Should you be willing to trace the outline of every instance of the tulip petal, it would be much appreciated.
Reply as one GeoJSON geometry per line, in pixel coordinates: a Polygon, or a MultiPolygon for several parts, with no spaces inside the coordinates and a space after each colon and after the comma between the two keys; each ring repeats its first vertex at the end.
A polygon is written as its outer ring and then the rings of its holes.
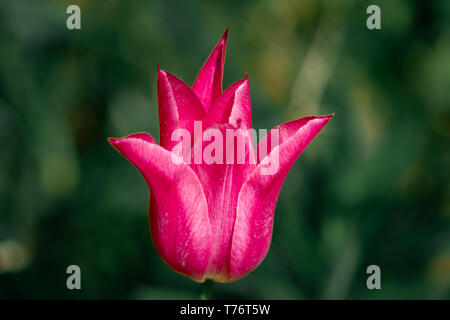
{"type": "Polygon", "coordinates": [[[279,134],[279,146],[270,146],[271,152],[262,160],[244,183],[238,197],[236,216],[230,256],[230,280],[235,280],[243,276],[255,268],[261,263],[269,248],[271,242],[274,212],[278,196],[285,178],[292,165],[305,148],[320,131],[333,115],[318,117],[307,117],[285,123],[271,130],[259,144],[258,148],[268,143],[276,128],[279,134]],[[279,168],[273,175],[267,175],[263,173],[268,164],[275,156],[275,152],[278,152],[279,168]]]}
{"type": "MultiPolygon", "coordinates": [[[[239,191],[247,177],[256,167],[256,161],[253,148],[251,131],[243,127],[238,128],[227,124],[216,124],[203,132],[203,137],[209,137],[207,141],[203,141],[201,148],[203,156],[202,162],[195,164],[193,158],[191,166],[201,182],[208,205],[208,210],[212,231],[212,254],[206,276],[216,281],[226,281],[229,267],[228,262],[239,191]],[[216,162],[209,161],[207,149],[217,142],[222,146],[220,150],[216,149],[214,153],[216,162]]],[[[194,146],[194,159],[196,147],[201,141],[197,140],[194,146]]]]}
{"type": "Polygon", "coordinates": [[[207,59],[200,71],[193,85],[192,89],[195,93],[203,105],[206,111],[211,107],[215,99],[222,94],[222,87],[223,69],[225,57],[225,51],[228,34],[228,27],[222,37],[207,59]]]}
{"type": "Polygon", "coordinates": [[[211,249],[211,228],[208,216],[208,210],[205,196],[200,183],[196,175],[189,166],[183,163],[175,164],[172,160],[172,153],[154,143],[154,139],[149,134],[141,133],[117,139],[109,138],[110,143],[142,173],[151,191],[150,218],[150,223],[152,235],[156,248],[167,264],[177,271],[197,281],[203,281],[210,257],[211,249]]]}
{"type": "Polygon", "coordinates": [[[245,79],[236,82],[226,89],[222,95],[215,100],[213,105],[206,114],[204,120],[204,125],[206,128],[215,123],[229,123],[235,126],[240,120],[246,128],[252,128],[251,113],[250,92],[248,78],[246,75],[245,79]]]}
{"type": "Polygon", "coordinates": [[[160,145],[170,151],[179,142],[170,140],[175,129],[181,128],[186,129],[192,134],[195,120],[201,121],[204,116],[204,110],[202,105],[192,90],[182,80],[171,74],[162,70],[158,70],[158,79],[157,84],[159,112],[160,136],[160,145]]]}

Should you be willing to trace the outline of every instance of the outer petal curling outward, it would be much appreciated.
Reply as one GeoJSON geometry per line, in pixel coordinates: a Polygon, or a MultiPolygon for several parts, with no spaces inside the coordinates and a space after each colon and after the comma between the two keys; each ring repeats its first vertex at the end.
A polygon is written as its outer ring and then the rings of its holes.
{"type": "Polygon", "coordinates": [[[177,143],[171,140],[171,136],[175,129],[181,128],[188,129],[192,136],[195,119],[201,121],[204,117],[205,113],[202,105],[192,90],[182,80],[171,74],[162,70],[158,70],[158,78],[157,85],[159,113],[160,135],[160,142],[161,146],[170,151],[177,143]]]}
{"type": "Polygon", "coordinates": [[[192,89],[203,105],[205,111],[208,111],[216,98],[222,94],[222,87],[223,69],[225,57],[225,51],[228,34],[228,27],[219,42],[213,50],[200,71],[193,85],[192,89]]]}
{"type": "MultiPolygon", "coordinates": [[[[270,245],[272,233],[274,211],[276,203],[282,184],[292,165],[305,148],[320,131],[333,115],[318,117],[307,117],[285,123],[275,128],[279,130],[279,145],[270,148],[271,152],[262,160],[244,183],[238,197],[238,201],[235,224],[231,247],[229,280],[235,280],[243,276],[258,266],[266,254],[270,245]],[[274,152],[278,152],[279,162],[279,169],[275,175],[262,175],[262,169],[274,155],[274,152]]],[[[258,148],[268,142],[272,132],[273,128],[259,144],[258,148]]]]}
{"type": "Polygon", "coordinates": [[[150,222],[153,240],[158,251],[165,261],[175,270],[197,281],[203,281],[206,268],[210,259],[212,236],[206,200],[202,187],[196,175],[187,164],[174,164],[171,153],[155,143],[154,139],[149,134],[140,133],[117,139],[109,138],[110,143],[141,172],[149,186],[154,201],[151,205],[150,222]]]}
{"type": "Polygon", "coordinates": [[[204,120],[204,127],[206,128],[216,123],[229,123],[232,125],[237,125],[240,120],[246,128],[252,128],[251,111],[250,92],[247,74],[244,79],[236,82],[226,89],[224,93],[214,101],[213,105],[206,113],[204,120]]]}
{"type": "MultiPolygon", "coordinates": [[[[191,166],[201,181],[208,205],[208,211],[213,237],[210,263],[206,273],[207,277],[216,281],[227,281],[229,270],[230,249],[235,219],[238,196],[243,183],[256,166],[256,161],[253,148],[251,132],[241,123],[241,127],[236,127],[229,124],[216,124],[204,131],[203,136],[209,138],[210,142],[202,142],[202,154],[211,154],[206,150],[214,143],[218,143],[223,146],[223,150],[215,149],[214,154],[219,163],[211,163],[206,159],[200,164],[192,164],[191,166]],[[231,135],[236,135],[235,139],[231,139],[231,135]],[[215,139],[224,139],[218,141],[215,139]]],[[[196,140],[196,144],[201,142],[196,140]]]]}

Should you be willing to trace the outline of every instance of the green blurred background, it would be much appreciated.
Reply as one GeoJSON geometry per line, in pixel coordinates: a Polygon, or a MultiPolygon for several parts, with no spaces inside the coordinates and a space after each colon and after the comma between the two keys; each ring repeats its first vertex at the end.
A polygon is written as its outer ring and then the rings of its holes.
{"type": "Polygon", "coordinates": [[[282,122],[308,115],[337,114],[295,163],[283,187],[276,208],[272,246],[265,260],[253,273],[232,284],[214,284],[213,298],[291,299],[450,299],[450,1],[433,0],[339,1],[296,0],[256,1],[120,1],[0,0],[0,299],[22,298],[103,299],[199,298],[200,285],[170,270],[155,251],[148,229],[148,189],[141,175],[107,143],[106,137],[145,131],[158,138],[156,86],[156,66],[173,73],[190,83],[227,26],[231,25],[225,67],[224,88],[249,73],[254,128],[270,128],[282,122]],[[70,32],[66,27],[66,7],[72,3],[81,6],[82,30],[70,32]],[[366,27],[366,7],[372,3],[381,6],[382,30],[369,31],[366,27]],[[82,291],[66,289],[67,265],[80,265],[82,274],[82,291]],[[381,290],[366,289],[366,267],[372,264],[381,266],[381,290]]]}

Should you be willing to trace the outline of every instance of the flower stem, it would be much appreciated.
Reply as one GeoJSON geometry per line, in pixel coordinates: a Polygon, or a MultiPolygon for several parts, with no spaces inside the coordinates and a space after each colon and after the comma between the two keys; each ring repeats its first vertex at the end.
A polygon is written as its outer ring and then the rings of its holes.
{"type": "Polygon", "coordinates": [[[201,285],[201,290],[200,299],[203,300],[210,300],[212,296],[212,288],[213,280],[209,279],[206,279],[201,285]]]}

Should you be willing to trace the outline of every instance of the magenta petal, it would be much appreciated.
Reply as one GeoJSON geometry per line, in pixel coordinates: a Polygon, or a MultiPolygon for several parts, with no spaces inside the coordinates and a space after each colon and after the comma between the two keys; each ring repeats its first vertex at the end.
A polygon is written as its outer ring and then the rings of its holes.
{"type": "Polygon", "coordinates": [[[231,110],[230,111],[228,122],[231,124],[237,123],[241,120],[246,128],[252,128],[251,115],[251,110],[250,95],[249,82],[246,74],[246,76],[242,83],[235,92],[234,98],[234,102],[231,110]]]}
{"type": "Polygon", "coordinates": [[[158,95],[159,114],[160,134],[160,145],[170,151],[178,142],[170,140],[175,129],[181,128],[186,129],[193,135],[194,120],[202,121],[204,114],[204,110],[202,105],[192,90],[182,80],[171,74],[162,70],[158,70],[158,83],[157,87],[158,95]]]}
{"type": "Polygon", "coordinates": [[[208,111],[216,98],[222,94],[222,87],[223,69],[225,57],[225,51],[228,33],[228,27],[219,42],[213,50],[200,71],[193,85],[192,89],[202,103],[206,111],[208,111]]]}
{"type": "Polygon", "coordinates": [[[204,125],[206,128],[215,123],[229,123],[236,126],[241,122],[247,128],[251,128],[252,124],[251,117],[251,113],[250,92],[248,79],[246,75],[245,79],[235,82],[228,88],[225,91],[222,95],[215,100],[213,106],[208,111],[205,116],[204,125]]]}
{"type": "MultiPolygon", "coordinates": [[[[199,164],[192,164],[191,166],[201,181],[208,205],[208,211],[213,235],[212,240],[212,253],[209,266],[207,271],[208,277],[217,281],[227,281],[229,270],[229,257],[231,241],[235,219],[238,196],[243,183],[256,166],[256,162],[253,148],[251,132],[242,127],[238,128],[232,126],[228,124],[216,124],[203,132],[203,137],[212,137],[214,132],[218,133],[215,137],[202,143],[203,161],[199,164]],[[220,163],[214,162],[210,162],[206,156],[208,148],[216,141],[216,136],[220,136],[223,140],[218,140],[223,147],[223,151],[215,150],[214,155],[220,154],[221,156],[214,158],[220,163]],[[236,134],[237,138],[233,141],[229,138],[227,141],[227,129],[229,133],[236,134]],[[240,142],[244,143],[239,147],[240,142]],[[229,161],[227,164],[227,155],[229,161]]],[[[201,143],[198,140],[196,144],[201,143]]]]}
{"type": "Polygon", "coordinates": [[[267,253],[271,241],[274,212],[278,196],[284,180],[289,170],[295,161],[305,148],[320,131],[332,116],[323,116],[321,117],[307,117],[285,123],[271,130],[259,144],[258,149],[269,140],[275,129],[279,129],[279,147],[272,146],[267,150],[272,150],[250,175],[243,185],[238,198],[236,217],[230,257],[230,279],[238,279],[257,267],[267,253]],[[273,152],[278,152],[279,162],[279,169],[275,174],[269,175],[262,174],[267,165],[267,161],[276,156],[273,152]]]}
{"type": "Polygon", "coordinates": [[[228,123],[229,116],[233,107],[236,90],[241,86],[244,80],[239,80],[226,89],[221,96],[218,97],[214,102],[213,106],[206,112],[204,120],[203,125],[205,129],[214,124],[219,123],[228,123]]]}
{"type": "Polygon", "coordinates": [[[149,186],[152,195],[150,209],[150,223],[152,235],[156,248],[167,264],[177,271],[197,281],[203,281],[211,253],[211,242],[212,236],[206,200],[202,187],[197,177],[190,167],[185,164],[174,164],[170,152],[154,143],[154,139],[149,135],[144,133],[140,133],[117,139],[109,138],[110,143],[141,172],[149,186]]]}

